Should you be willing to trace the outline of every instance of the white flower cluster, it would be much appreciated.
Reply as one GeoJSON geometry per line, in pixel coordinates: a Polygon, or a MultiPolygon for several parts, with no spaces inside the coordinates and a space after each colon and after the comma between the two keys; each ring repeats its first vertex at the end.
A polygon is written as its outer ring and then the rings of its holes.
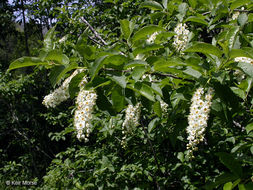
{"type": "Polygon", "coordinates": [[[134,106],[132,105],[128,105],[127,109],[126,110],[126,114],[125,119],[123,123],[123,125],[124,129],[129,130],[129,128],[138,126],[139,125],[140,111],[140,103],[139,103],[134,106]]]}
{"type": "Polygon", "coordinates": [[[150,39],[147,39],[148,44],[149,43],[153,43],[154,42],[156,38],[159,33],[158,32],[154,32],[149,38],[150,39]]]}
{"type": "Polygon", "coordinates": [[[48,95],[44,97],[44,99],[42,103],[44,105],[48,108],[52,107],[53,108],[54,108],[62,102],[66,100],[70,97],[68,89],[69,88],[69,84],[72,78],[82,71],[81,69],[74,71],[71,76],[66,79],[61,86],[48,95]]]}
{"type": "Polygon", "coordinates": [[[168,112],[167,108],[168,110],[168,104],[162,100],[161,102],[160,100],[160,104],[161,106],[162,112],[166,114],[168,112]]]}
{"type": "Polygon", "coordinates": [[[235,60],[235,62],[240,62],[249,63],[253,63],[253,59],[246,57],[236,57],[235,60]]]}
{"type": "Polygon", "coordinates": [[[239,18],[240,12],[236,11],[238,12],[235,12],[232,16],[232,20],[237,20],[238,16],[239,18]]]}
{"type": "MultiPolygon", "coordinates": [[[[81,89],[77,97],[77,101],[76,102],[77,106],[77,110],[75,111],[74,120],[74,125],[77,131],[77,137],[79,140],[83,139],[88,142],[88,138],[91,131],[91,126],[90,121],[92,117],[92,113],[93,107],[95,104],[97,96],[95,92],[93,91],[87,91],[82,88],[81,89]]],[[[86,78],[84,78],[83,83],[86,81],[87,82],[86,78]]]]}
{"type": "Polygon", "coordinates": [[[187,145],[187,149],[190,149],[190,153],[193,157],[192,152],[198,150],[197,146],[199,144],[198,143],[204,140],[204,133],[207,126],[207,122],[209,115],[212,97],[213,89],[209,88],[207,93],[204,96],[204,89],[202,88],[198,88],[194,94],[192,98],[192,103],[190,109],[190,114],[188,117],[188,124],[189,124],[186,130],[188,134],[188,136],[187,140],[189,140],[189,142],[187,145]]]}
{"type": "Polygon", "coordinates": [[[185,24],[179,23],[181,24],[178,24],[174,30],[174,32],[177,34],[174,36],[174,40],[173,44],[177,51],[179,52],[184,50],[188,42],[188,36],[190,32],[187,28],[187,25],[185,24]]]}

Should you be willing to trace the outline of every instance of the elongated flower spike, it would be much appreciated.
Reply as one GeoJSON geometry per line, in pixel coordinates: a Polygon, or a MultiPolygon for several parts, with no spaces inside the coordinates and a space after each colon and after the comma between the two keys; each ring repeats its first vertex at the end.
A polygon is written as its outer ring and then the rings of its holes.
{"type": "Polygon", "coordinates": [[[185,48],[188,42],[188,36],[190,32],[187,28],[187,26],[188,25],[184,24],[181,23],[177,25],[174,31],[177,34],[174,36],[174,40],[173,44],[175,48],[178,52],[182,52],[185,48]]]}
{"type": "Polygon", "coordinates": [[[192,98],[192,103],[190,109],[190,114],[188,117],[188,126],[186,130],[186,131],[188,135],[187,140],[189,141],[186,148],[190,150],[190,156],[193,157],[193,151],[197,151],[198,149],[197,145],[204,140],[204,133],[207,126],[207,123],[209,115],[212,97],[213,91],[212,87],[211,89],[210,87],[205,95],[204,90],[203,88],[198,88],[195,92],[192,98]]]}

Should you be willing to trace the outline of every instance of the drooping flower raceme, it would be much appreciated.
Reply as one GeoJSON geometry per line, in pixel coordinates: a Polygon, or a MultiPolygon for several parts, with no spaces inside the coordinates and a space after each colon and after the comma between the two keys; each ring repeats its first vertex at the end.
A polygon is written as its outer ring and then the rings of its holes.
{"type": "Polygon", "coordinates": [[[77,97],[76,104],[77,104],[77,108],[75,112],[74,119],[74,125],[77,131],[77,138],[80,140],[84,139],[84,141],[88,142],[88,138],[91,131],[91,126],[90,122],[92,118],[93,105],[94,106],[95,105],[97,96],[95,92],[93,91],[88,91],[83,88],[84,83],[87,83],[87,79],[84,77],[83,81],[79,84],[82,84],[81,88],[77,97]]]}
{"type": "Polygon", "coordinates": [[[132,105],[128,105],[128,106],[125,113],[126,113],[124,123],[123,121],[123,125],[124,129],[128,130],[129,128],[138,126],[139,125],[140,113],[140,103],[139,103],[134,106],[132,105]]]}
{"type": "Polygon", "coordinates": [[[68,89],[69,85],[70,82],[72,78],[82,71],[81,69],[77,69],[79,70],[75,70],[70,77],[67,78],[60,87],[56,89],[51,93],[48,95],[44,97],[44,99],[42,103],[44,105],[48,108],[52,107],[53,108],[54,108],[62,102],[66,100],[70,97],[68,89]]]}
{"type": "Polygon", "coordinates": [[[187,140],[189,141],[187,145],[187,149],[190,149],[190,155],[194,151],[198,149],[197,146],[200,142],[204,140],[204,133],[207,126],[207,122],[209,115],[212,97],[213,89],[209,88],[207,93],[205,95],[204,93],[204,89],[202,88],[198,88],[194,94],[192,98],[192,103],[190,109],[190,114],[188,117],[188,126],[186,130],[188,134],[188,136],[187,140]]]}
{"type": "Polygon", "coordinates": [[[181,24],[178,24],[174,30],[174,32],[177,34],[174,36],[174,40],[173,44],[176,50],[179,52],[184,50],[188,42],[188,36],[190,32],[187,28],[187,25],[185,24],[179,23],[181,24]]]}
{"type": "Polygon", "coordinates": [[[167,110],[168,108],[168,104],[162,100],[160,102],[161,108],[163,113],[165,114],[169,111],[167,110]]]}
{"type": "Polygon", "coordinates": [[[235,60],[235,62],[240,62],[249,63],[253,63],[253,59],[246,57],[236,57],[235,60]]]}

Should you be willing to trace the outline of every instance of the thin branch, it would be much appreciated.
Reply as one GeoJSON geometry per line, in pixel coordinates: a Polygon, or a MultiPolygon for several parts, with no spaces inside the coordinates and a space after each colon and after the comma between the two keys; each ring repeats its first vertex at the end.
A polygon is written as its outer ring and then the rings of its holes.
{"type": "MultiPolygon", "coordinates": [[[[236,9],[232,10],[238,12],[250,12],[248,10],[236,9]]],[[[203,16],[211,13],[211,11],[206,12],[202,13],[203,16]]]]}
{"type": "MultiPolygon", "coordinates": [[[[149,73],[152,75],[164,76],[173,78],[178,79],[184,80],[185,81],[192,82],[192,83],[196,81],[189,79],[185,79],[181,77],[176,76],[172,74],[155,73],[149,73]]],[[[109,68],[104,68],[105,71],[109,71],[120,72],[131,72],[131,70],[121,70],[109,68]]]]}
{"type": "Polygon", "coordinates": [[[95,30],[89,23],[87,20],[82,17],[81,20],[82,18],[82,20],[89,28],[95,35],[95,37],[97,37],[104,45],[108,45],[107,44],[102,38],[95,30]]]}
{"type": "Polygon", "coordinates": [[[93,41],[93,42],[102,46],[104,45],[100,43],[100,42],[89,36],[88,37],[89,39],[93,41]]]}

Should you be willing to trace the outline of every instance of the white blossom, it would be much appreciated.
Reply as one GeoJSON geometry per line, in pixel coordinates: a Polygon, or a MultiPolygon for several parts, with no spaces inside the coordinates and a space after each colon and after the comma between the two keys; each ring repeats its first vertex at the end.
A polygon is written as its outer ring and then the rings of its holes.
{"type": "Polygon", "coordinates": [[[78,74],[78,73],[82,72],[82,69],[77,69],[79,70],[75,70],[70,77],[67,78],[60,87],[56,89],[51,93],[49,95],[45,96],[43,101],[42,104],[46,106],[48,108],[52,107],[53,108],[54,108],[62,102],[66,100],[70,97],[68,89],[69,88],[69,84],[72,78],[78,74]]]}
{"type": "Polygon", "coordinates": [[[238,12],[235,12],[232,16],[232,20],[235,20],[239,17],[240,13],[241,12],[236,11],[238,12]]]}
{"type": "MultiPolygon", "coordinates": [[[[91,126],[90,122],[92,118],[92,113],[94,105],[95,105],[97,96],[95,92],[93,91],[87,91],[83,89],[85,88],[81,88],[77,97],[76,104],[77,104],[77,108],[74,115],[74,125],[77,131],[77,137],[79,140],[83,139],[88,142],[88,138],[91,131],[91,126]]],[[[81,83],[87,82],[87,80],[85,76],[83,80],[81,83]]]]}
{"type": "Polygon", "coordinates": [[[246,57],[236,57],[235,60],[235,62],[240,62],[249,63],[253,63],[253,59],[246,57]]]}
{"type": "Polygon", "coordinates": [[[188,25],[184,24],[181,23],[177,25],[174,31],[177,34],[174,36],[174,40],[173,44],[175,48],[178,52],[180,52],[184,50],[188,42],[188,36],[190,32],[187,28],[187,26],[188,25]]]}
{"type": "Polygon", "coordinates": [[[160,100],[160,104],[161,106],[162,112],[166,114],[168,112],[167,108],[168,110],[168,104],[162,100],[161,102],[160,100]]]}
{"type": "Polygon", "coordinates": [[[128,128],[135,127],[139,125],[140,113],[140,103],[139,103],[134,106],[132,105],[128,105],[128,106],[125,112],[126,113],[124,122],[123,123],[123,127],[128,130],[128,128]]]}
{"type": "Polygon", "coordinates": [[[147,40],[148,43],[153,43],[154,42],[156,38],[159,33],[158,32],[154,32],[147,40]]]}
{"type": "Polygon", "coordinates": [[[187,149],[190,149],[190,153],[192,156],[193,151],[195,151],[198,149],[197,146],[200,142],[204,140],[204,133],[207,126],[207,122],[209,115],[211,103],[212,98],[213,90],[212,88],[209,88],[207,93],[205,94],[203,88],[198,88],[195,92],[192,98],[192,103],[190,109],[190,114],[188,117],[188,126],[186,130],[188,134],[187,140],[189,141],[187,145],[187,149]]]}

